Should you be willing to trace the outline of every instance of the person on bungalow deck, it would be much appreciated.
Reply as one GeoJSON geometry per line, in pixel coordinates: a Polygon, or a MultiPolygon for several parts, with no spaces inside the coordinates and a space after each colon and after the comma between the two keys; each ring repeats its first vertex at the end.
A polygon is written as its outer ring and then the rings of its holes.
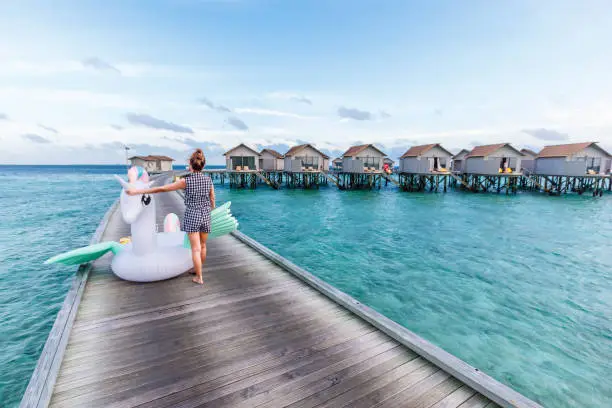
{"type": "Polygon", "coordinates": [[[125,192],[129,195],[146,194],[153,194],[163,192],[169,192],[181,189],[185,189],[185,212],[181,229],[188,234],[191,247],[195,276],[192,281],[199,284],[203,284],[202,271],[202,266],[206,259],[207,252],[206,243],[211,227],[211,212],[215,207],[215,194],[212,181],[209,176],[201,174],[206,162],[202,149],[197,148],[191,156],[189,162],[189,175],[171,184],[147,189],[130,189],[125,192]]]}

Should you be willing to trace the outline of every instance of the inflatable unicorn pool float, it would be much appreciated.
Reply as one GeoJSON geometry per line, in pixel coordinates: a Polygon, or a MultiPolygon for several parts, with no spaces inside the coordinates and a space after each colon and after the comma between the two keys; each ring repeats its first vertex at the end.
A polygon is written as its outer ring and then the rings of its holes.
{"type": "MultiPolygon", "coordinates": [[[[133,166],[128,172],[128,182],[115,175],[123,188],[119,200],[122,218],[131,227],[131,237],[120,242],[108,241],[76,249],[50,258],[45,263],[60,263],[68,265],[81,264],[95,260],[110,251],[114,254],[111,264],[111,271],[121,279],[138,282],[148,282],[169,279],[182,274],[193,267],[190,244],[186,233],[180,230],[180,222],[178,216],[173,213],[167,214],[164,220],[163,232],[157,232],[156,221],[156,208],[154,195],[140,195],[130,196],[126,192],[129,188],[141,189],[150,187],[153,183],[144,169],[133,166]]],[[[230,212],[231,201],[211,211],[211,231],[208,238],[220,237],[237,229],[238,223],[230,212]]]]}

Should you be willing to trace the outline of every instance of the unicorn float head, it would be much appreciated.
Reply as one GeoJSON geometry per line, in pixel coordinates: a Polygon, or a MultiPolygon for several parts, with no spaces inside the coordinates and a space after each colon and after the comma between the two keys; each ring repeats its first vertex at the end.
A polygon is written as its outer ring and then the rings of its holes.
{"type": "MultiPolygon", "coordinates": [[[[189,242],[185,233],[180,230],[180,221],[176,214],[170,213],[165,216],[163,232],[157,232],[156,223],[156,211],[154,195],[143,194],[130,196],[125,191],[129,189],[146,189],[153,184],[147,172],[142,167],[134,166],[128,170],[128,180],[115,176],[123,188],[120,194],[120,210],[124,221],[131,226],[131,241],[124,244],[112,241],[104,242],[73,250],[50,258],[44,263],[60,263],[69,265],[85,263],[97,259],[111,250],[114,255],[111,264],[112,271],[122,279],[140,282],[158,281],[178,276],[193,267],[189,242]]],[[[228,233],[237,229],[238,223],[230,212],[231,201],[211,211],[211,239],[228,233]]]]}
{"type": "Polygon", "coordinates": [[[123,188],[120,197],[120,207],[123,220],[130,225],[132,240],[132,245],[134,253],[139,254],[155,251],[157,246],[156,237],[156,209],[154,196],[145,194],[130,196],[125,191],[129,189],[144,189],[152,186],[153,182],[150,181],[148,173],[141,166],[133,166],[128,171],[128,179],[127,183],[122,177],[115,176],[123,188]]]}

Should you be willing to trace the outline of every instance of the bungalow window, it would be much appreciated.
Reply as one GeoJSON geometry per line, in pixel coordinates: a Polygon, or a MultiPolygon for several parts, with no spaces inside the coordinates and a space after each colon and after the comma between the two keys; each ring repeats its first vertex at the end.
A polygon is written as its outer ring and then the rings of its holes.
{"type": "Polygon", "coordinates": [[[301,161],[301,166],[304,168],[309,168],[318,169],[319,167],[319,159],[318,157],[310,156],[305,156],[301,157],[296,157],[296,159],[301,161]]]}
{"type": "Polygon", "coordinates": [[[587,158],[586,160],[587,168],[587,172],[592,171],[598,173],[600,172],[601,162],[601,158],[597,158],[593,157],[591,158],[587,158]]]}
{"type": "Polygon", "coordinates": [[[369,168],[373,168],[377,170],[381,169],[380,168],[380,159],[376,157],[371,157],[367,156],[363,158],[362,157],[363,162],[363,166],[369,168]]]}
{"type": "Polygon", "coordinates": [[[239,167],[244,170],[246,166],[247,168],[251,170],[255,170],[256,169],[255,162],[255,157],[251,156],[232,156],[230,157],[231,163],[231,167],[234,171],[235,170],[239,167]]]}
{"type": "Polygon", "coordinates": [[[512,169],[514,171],[516,171],[517,158],[513,157],[512,157],[508,159],[508,167],[512,169]]]}
{"type": "Polygon", "coordinates": [[[433,166],[434,170],[438,170],[442,168],[446,168],[446,158],[442,158],[434,157],[434,164],[433,166]]]}

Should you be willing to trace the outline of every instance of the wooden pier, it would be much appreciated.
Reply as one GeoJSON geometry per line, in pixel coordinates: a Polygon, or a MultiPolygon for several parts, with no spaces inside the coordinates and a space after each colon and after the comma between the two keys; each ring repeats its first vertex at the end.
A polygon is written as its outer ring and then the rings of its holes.
{"type": "Polygon", "coordinates": [[[453,186],[454,180],[452,176],[449,172],[445,173],[440,172],[420,173],[407,173],[403,172],[399,174],[399,186],[403,191],[414,192],[428,191],[433,192],[441,191],[445,192],[453,186]]]}
{"type": "Polygon", "coordinates": [[[475,192],[492,192],[510,194],[516,194],[523,176],[521,173],[502,173],[493,175],[489,174],[481,174],[465,173],[459,176],[462,182],[458,186],[461,188],[466,188],[470,191],[475,192]]]}
{"type": "Polygon", "coordinates": [[[578,176],[566,176],[544,175],[535,174],[530,172],[525,172],[525,176],[521,181],[521,188],[525,190],[546,192],[551,195],[560,195],[570,193],[574,193],[581,195],[585,193],[589,193],[593,196],[603,196],[604,191],[612,191],[612,180],[610,175],[602,175],[598,174],[578,176]]]}
{"type": "MultiPolygon", "coordinates": [[[[241,233],[210,240],[204,272],[205,286],[194,285],[186,275],[166,281],[142,284],[119,280],[110,272],[108,255],[80,269],[56,321],[22,401],[22,407],[213,407],[462,407],[540,407],[535,403],[322,281],[241,233]]],[[[115,204],[109,211],[94,236],[93,241],[117,240],[130,232],[115,204]]],[[[157,202],[157,222],[161,223],[165,214],[172,211],[182,216],[183,204],[179,193],[159,194],[157,202]]]]}
{"type": "Polygon", "coordinates": [[[320,171],[315,170],[311,171],[291,172],[285,172],[285,183],[286,187],[291,188],[316,189],[323,185],[327,185],[328,180],[324,173],[320,171]]]}
{"type": "Polygon", "coordinates": [[[336,173],[336,178],[337,176],[339,186],[344,190],[377,189],[382,188],[383,180],[387,180],[387,176],[381,171],[375,171],[371,172],[358,173],[342,172],[336,173]]]}

